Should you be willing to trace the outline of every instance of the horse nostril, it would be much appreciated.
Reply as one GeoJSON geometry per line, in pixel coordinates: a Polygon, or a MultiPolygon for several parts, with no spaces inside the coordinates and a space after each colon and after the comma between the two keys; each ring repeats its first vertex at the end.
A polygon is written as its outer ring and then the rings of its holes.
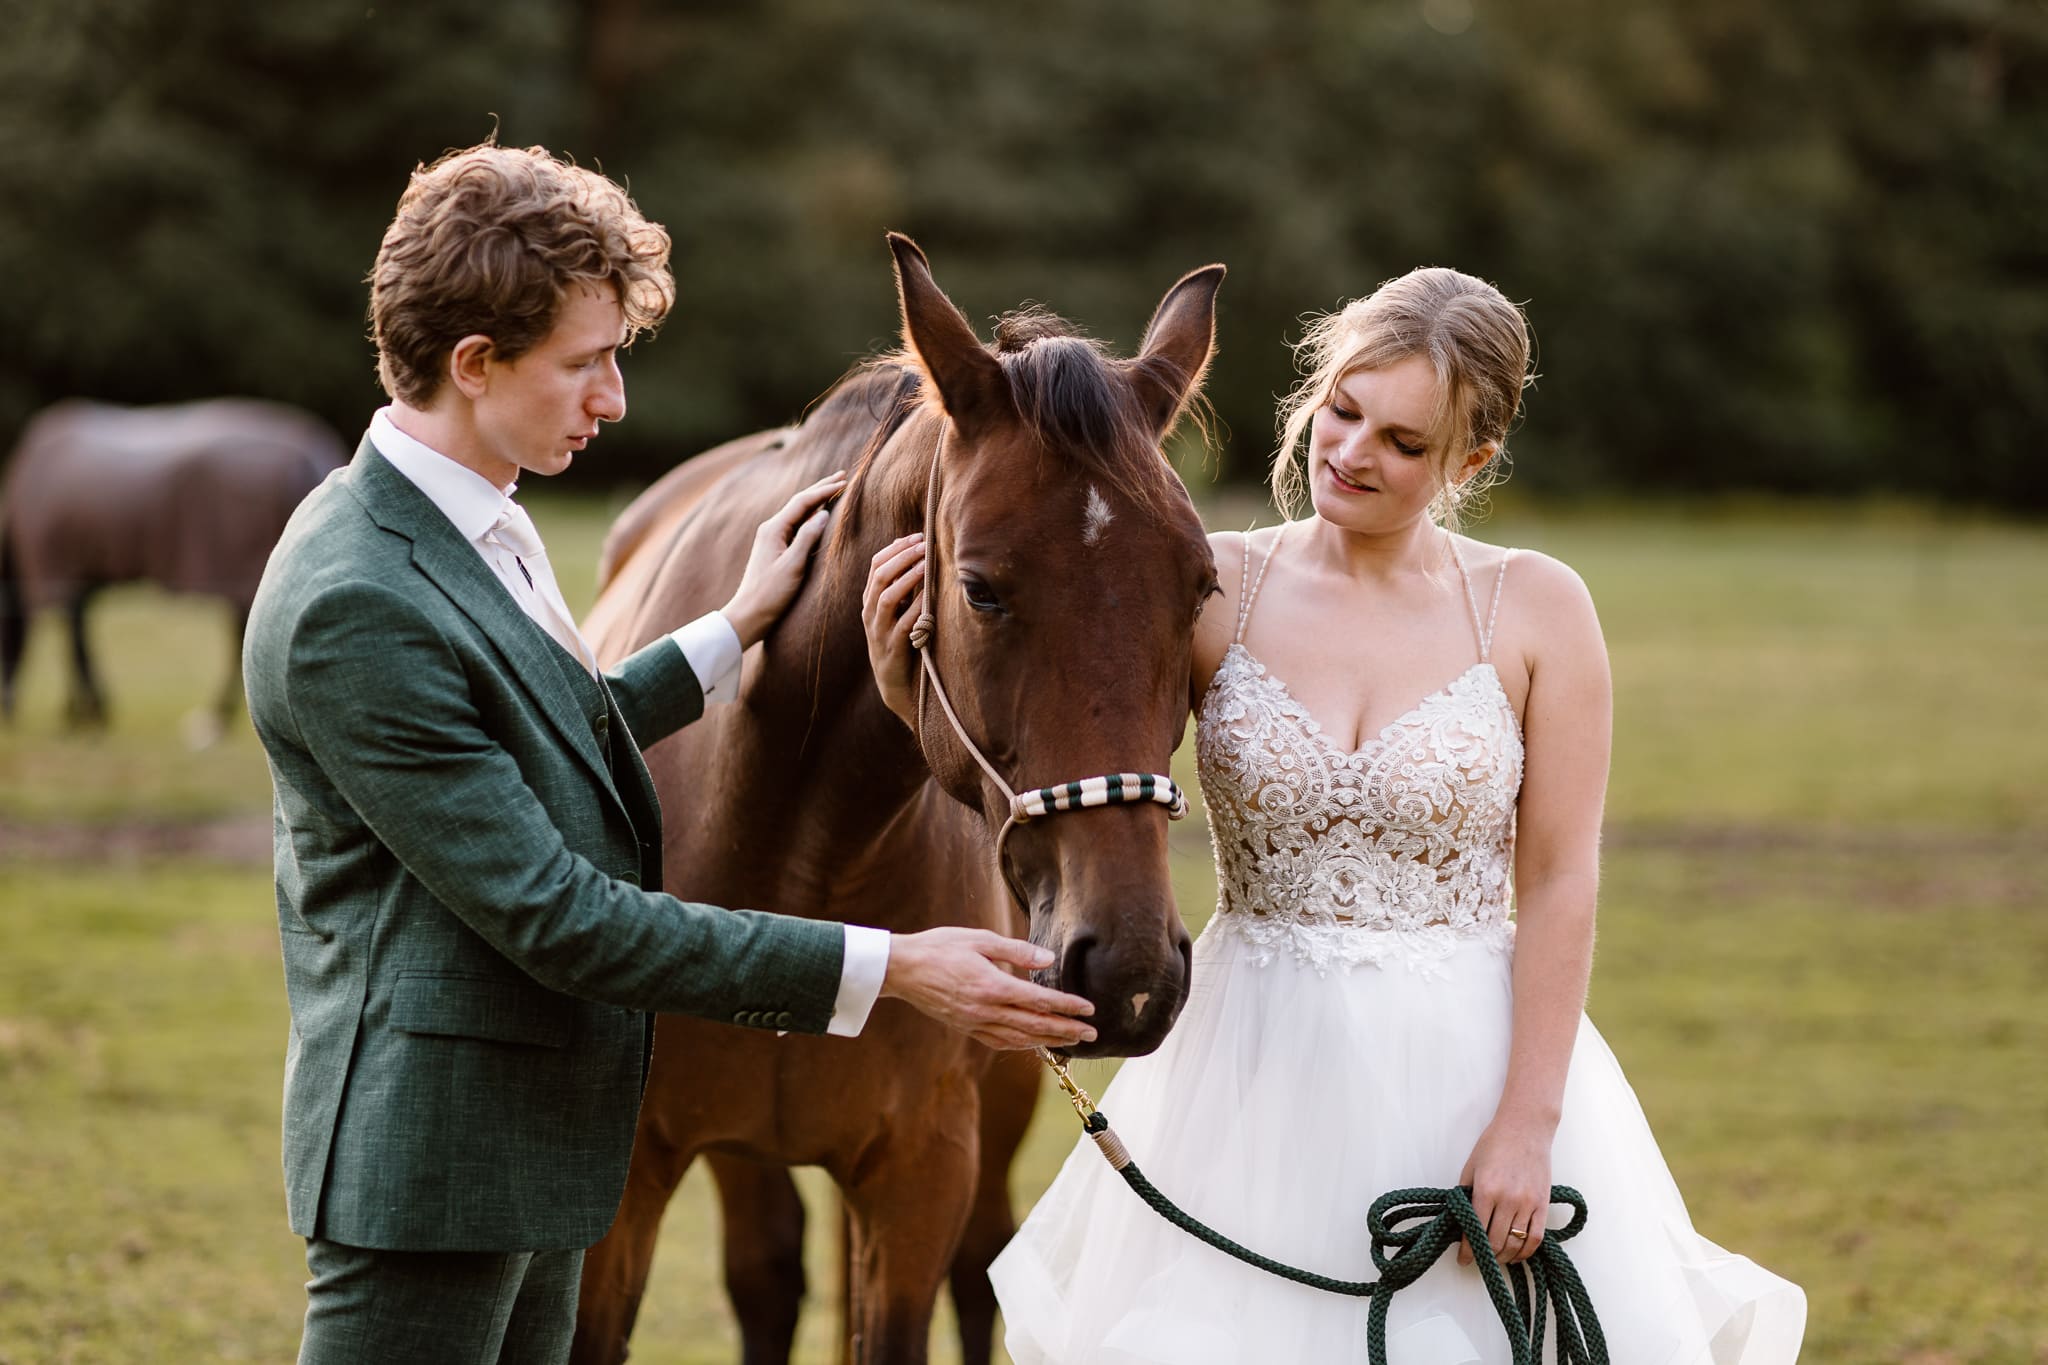
{"type": "Polygon", "coordinates": [[[1096,939],[1092,936],[1085,935],[1071,940],[1066,949],[1061,965],[1060,988],[1069,993],[1092,999],[1087,982],[1087,958],[1096,946],[1096,939]]]}

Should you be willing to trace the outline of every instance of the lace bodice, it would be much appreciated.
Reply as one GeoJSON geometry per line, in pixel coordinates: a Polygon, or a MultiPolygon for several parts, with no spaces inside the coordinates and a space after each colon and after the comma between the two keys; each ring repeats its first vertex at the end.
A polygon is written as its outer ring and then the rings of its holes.
{"type": "Polygon", "coordinates": [[[1212,830],[1223,925],[1261,950],[1261,961],[1282,950],[1294,953],[1320,969],[1396,959],[1417,967],[1446,957],[1461,941],[1475,936],[1504,947],[1511,940],[1510,907],[1516,802],[1522,778],[1523,749],[1519,723],[1488,656],[1505,560],[1493,596],[1493,611],[1482,625],[1468,576],[1465,583],[1479,645],[1479,661],[1348,753],[1337,747],[1289,690],[1241,642],[1265,564],[1241,594],[1238,632],[1197,711],[1197,767],[1212,830]]]}

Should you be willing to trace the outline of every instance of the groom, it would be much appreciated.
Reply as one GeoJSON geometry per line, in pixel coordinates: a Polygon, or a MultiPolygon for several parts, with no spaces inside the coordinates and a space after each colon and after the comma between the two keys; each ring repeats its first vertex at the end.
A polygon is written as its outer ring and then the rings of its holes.
{"type": "Polygon", "coordinates": [[[307,1240],[310,1285],[301,1362],[559,1362],[568,1352],[583,1253],[611,1224],[623,1187],[657,1010],[779,1031],[858,1034],[878,994],[892,996],[996,1046],[1063,1045],[1091,1038],[1087,1002],[1032,985],[1005,969],[1045,966],[1044,950],[976,930],[942,929],[912,936],[688,903],[663,894],[660,815],[641,751],[737,690],[742,650],[765,635],[799,588],[841,477],[805,488],[762,528],[731,603],[601,672],[576,628],[531,520],[510,496],[523,472],[559,473],[625,405],[616,351],[663,318],[674,299],[667,238],[613,182],[544,153],[479,145],[415,171],[371,272],[371,320],[389,406],[377,413],[353,462],[305,500],[272,556],[247,627],[244,682],[275,785],[276,886],[291,1022],[285,1073],[283,1154],[290,1227],[307,1240]]]}

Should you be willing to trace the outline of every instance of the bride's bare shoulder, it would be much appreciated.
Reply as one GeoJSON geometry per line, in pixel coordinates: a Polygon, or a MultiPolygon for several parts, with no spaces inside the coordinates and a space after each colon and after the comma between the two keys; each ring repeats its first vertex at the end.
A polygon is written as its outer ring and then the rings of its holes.
{"type": "Polygon", "coordinates": [[[1270,553],[1284,523],[1279,526],[1263,526],[1240,531],[1211,531],[1208,537],[1222,595],[1218,602],[1234,620],[1242,591],[1248,561],[1255,570],[1261,557],[1270,553]]]}
{"type": "MultiPolygon", "coordinates": [[[[1495,663],[1504,665],[1518,659],[1527,678],[1544,668],[1560,676],[1589,680],[1607,670],[1605,644],[1593,598],[1583,578],[1568,564],[1544,552],[1523,548],[1509,549],[1461,539],[1460,547],[1470,576],[1477,611],[1488,621],[1495,663]]],[[[1521,689],[1510,686],[1511,697],[1521,689]]]]}
{"type": "Polygon", "coordinates": [[[1264,537],[1273,533],[1262,530],[1212,530],[1208,535],[1208,553],[1217,560],[1217,584],[1234,607],[1237,602],[1237,592],[1245,576],[1245,542],[1249,541],[1254,549],[1264,543],[1264,537]]]}
{"type": "Polygon", "coordinates": [[[1262,528],[1249,531],[1213,531],[1208,537],[1217,573],[1218,593],[1206,600],[1197,619],[1192,660],[1191,697],[1200,699],[1233,640],[1244,588],[1248,544],[1253,557],[1269,549],[1273,530],[1262,528]]]}
{"type": "Polygon", "coordinates": [[[1592,617],[1594,600],[1582,576],[1566,563],[1544,552],[1527,549],[1515,549],[1503,592],[1517,592],[1525,611],[1544,619],[1592,617]]]}
{"type": "Polygon", "coordinates": [[[1524,610],[1545,614],[1591,607],[1591,595],[1580,575],[1564,562],[1544,552],[1522,547],[1504,547],[1461,535],[1456,538],[1459,552],[1476,591],[1490,595],[1497,582],[1502,598],[1501,609],[1504,614],[1512,600],[1524,610]],[[1506,563],[1505,578],[1500,578],[1506,563]]]}
{"type": "Polygon", "coordinates": [[[1206,534],[1213,553],[1217,558],[1220,566],[1223,560],[1233,553],[1241,555],[1246,537],[1251,533],[1249,531],[1213,530],[1206,534]]]}

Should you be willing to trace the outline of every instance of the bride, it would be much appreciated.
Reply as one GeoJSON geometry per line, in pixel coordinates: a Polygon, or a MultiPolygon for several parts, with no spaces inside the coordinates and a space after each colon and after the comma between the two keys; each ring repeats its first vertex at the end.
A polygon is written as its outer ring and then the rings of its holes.
{"type": "MultiPolygon", "coordinates": [[[[1418,269],[1317,322],[1300,346],[1307,376],[1284,403],[1273,487],[1283,509],[1307,494],[1311,515],[1264,532],[1212,535],[1222,591],[1198,622],[1189,690],[1219,880],[1219,906],[1195,948],[1193,995],[1159,1052],[1124,1065],[1101,1105],[1151,1180],[1202,1222],[1273,1258],[1338,1277],[1370,1277],[1366,1208],[1391,1188],[1464,1184],[1502,1262],[1525,1260],[1544,1240],[1553,1180],[1584,1192],[1592,1218],[1570,1248],[1620,1365],[1776,1365],[1797,1359],[1806,1309],[1800,1289],[1698,1235],[1616,1059],[1583,1013],[1593,947],[1599,835],[1610,748],[1611,679],[1599,623],[1583,581],[1551,557],[1491,547],[1457,534],[1457,510],[1497,472],[1526,379],[1530,344],[1522,314],[1489,284],[1450,269],[1418,269]]],[[[1145,1208],[1084,1139],[991,1270],[1018,1365],[1325,1365],[1364,1361],[1368,1304],[1276,1279],[1205,1246],[1145,1208]]],[[[1437,1365],[1508,1360],[1504,1335],[1476,1268],[1446,1258],[1392,1302],[1389,1360],[1437,1365]]],[[[910,710],[910,659],[894,614],[919,586],[922,547],[911,539],[877,557],[865,615],[885,698],[910,710]]]]}

